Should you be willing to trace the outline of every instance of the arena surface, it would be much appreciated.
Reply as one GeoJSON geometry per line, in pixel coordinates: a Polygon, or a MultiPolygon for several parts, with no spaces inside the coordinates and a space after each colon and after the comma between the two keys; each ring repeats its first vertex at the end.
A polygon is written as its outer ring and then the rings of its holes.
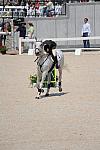
{"type": "Polygon", "coordinates": [[[36,73],[36,62],[34,64],[35,56],[29,56],[25,55],[21,56],[15,55],[0,55],[0,150],[100,150],[100,52],[82,52],[81,56],[75,56],[74,53],[64,53],[65,59],[65,63],[63,71],[63,92],[59,93],[57,88],[52,88],[49,97],[43,97],[39,100],[35,99],[36,93],[37,93],[35,88],[30,88],[29,85],[29,78],[28,78],[30,74],[36,73]]]}

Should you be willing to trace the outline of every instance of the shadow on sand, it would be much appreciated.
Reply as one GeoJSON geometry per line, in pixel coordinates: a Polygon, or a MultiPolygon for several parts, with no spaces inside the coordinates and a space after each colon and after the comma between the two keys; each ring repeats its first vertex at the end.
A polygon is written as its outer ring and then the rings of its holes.
{"type": "Polygon", "coordinates": [[[59,93],[53,93],[49,94],[49,96],[42,95],[41,98],[53,97],[56,96],[56,97],[66,95],[64,94],[69,94],[71,92],[61,92],[59,93]]]}

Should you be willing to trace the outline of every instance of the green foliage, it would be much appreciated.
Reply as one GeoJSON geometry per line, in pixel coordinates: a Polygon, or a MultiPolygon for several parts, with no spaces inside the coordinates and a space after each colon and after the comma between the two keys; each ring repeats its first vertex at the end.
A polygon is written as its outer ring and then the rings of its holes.
{"type": "Polygon", "coordinates": [[[35,83],[37,82],[37,76],[35,75],[30,75],[30,77],[29,77],[32,82],[35,83]]]}
{"type": "Polygon", "coordinates": [[[0,53],[5,54],[6,54],[7,49],[6,46],[0,46],[0,53]]]}
{"type": "MultiPolygon", "coordinates": [[[[50,82],[51,86],[52,87],[56,87],[57,79],[58,81],[56,74],[56,70],[54,69],[51,74],[51,84],[50,82]]],[[[37,83],[37,75],[36,74],[34,75],[30,75],[29,79],[30,79],[32,84],[37,83]]],[[[46,78],[43,84],[43,87],[46,88],[47,88],[48,84],[47,86],[47,75],[46,78]]]]}
{"type": "Polygon", "coordinates": [[[0,46],[0,52],[4,51],[8,51],[7,50],[6,46],[0,46]]]}

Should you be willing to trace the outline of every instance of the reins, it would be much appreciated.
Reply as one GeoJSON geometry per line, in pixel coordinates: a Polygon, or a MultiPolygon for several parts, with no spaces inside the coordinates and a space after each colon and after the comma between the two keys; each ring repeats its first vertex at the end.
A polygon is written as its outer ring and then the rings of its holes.
{"type": "MultiPolygon", "coordinates": [[[[44,60],[42,64],[39,63],[39,59],[37,63],[37,64],[40,68],[41,72],[43,72],[41,68],[42,68],[43,64],[45,63],[49,56],[50,55],[48,55],[45,60],[44,60]]],[[[42,59],[41,57],[40,59],[42,59]]]]}
{"type": "Polygon", "coordinates": [[[37,61],[39,57],[38,57],[33,61],[36,62],[37,61]]]}

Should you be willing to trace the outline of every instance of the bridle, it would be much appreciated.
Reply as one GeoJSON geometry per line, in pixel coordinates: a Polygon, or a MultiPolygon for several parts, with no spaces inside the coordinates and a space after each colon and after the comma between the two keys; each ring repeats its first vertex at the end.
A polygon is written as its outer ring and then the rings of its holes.
{"type": "Polygon", "coordinates": [[[36,56],[41,53],[40,48],[42,49],[42,42],[43,41],[37,41],[36,39],[37,44],[39,42],[41,42],[41,43],[38,48],[37,46],[36,48],[36,44],[35,47],[35,54],[36,56]],[[37,51],[38,51],[38,52],[37,53],[37,51]]]}
{"type": "Polygon", "coordinates": [[[42,60],[43,55],[39,58],[38,56],[37,58],[38,62],[37,60],[37,64],[40,68],[40,71],[43,72],[42,69],[43,64],[45,63],[49,56],[48,54],[47,56],[43,62],[42,63],[41,65],[39,61],[40,61],[41,58],[42,60]]]}
{"type": "MultiPolygon", "coordinates": [[[[41,41],[37,41],[37,42],[41,42],[41,44],[39,45],[39,47],[35,47],[35,54],[38,57],[36,59],[34,62],[36,62],[37,61],[37,64],[40,69],[41,72],[44,72],[42,71],[42,67],[47,60],[50,55],[49,54],[47,55],[46,56],[44,60],[41,64],[40,61],[44,57],[44,54],[41,54],[42,52],[41,49],[43,50],[42,47],[43,46],[41,41]],[[42,48],[40,49],[40,48],[42,48]]],[[[51,71],[51,68],[49,72],[51,71]]]]}

